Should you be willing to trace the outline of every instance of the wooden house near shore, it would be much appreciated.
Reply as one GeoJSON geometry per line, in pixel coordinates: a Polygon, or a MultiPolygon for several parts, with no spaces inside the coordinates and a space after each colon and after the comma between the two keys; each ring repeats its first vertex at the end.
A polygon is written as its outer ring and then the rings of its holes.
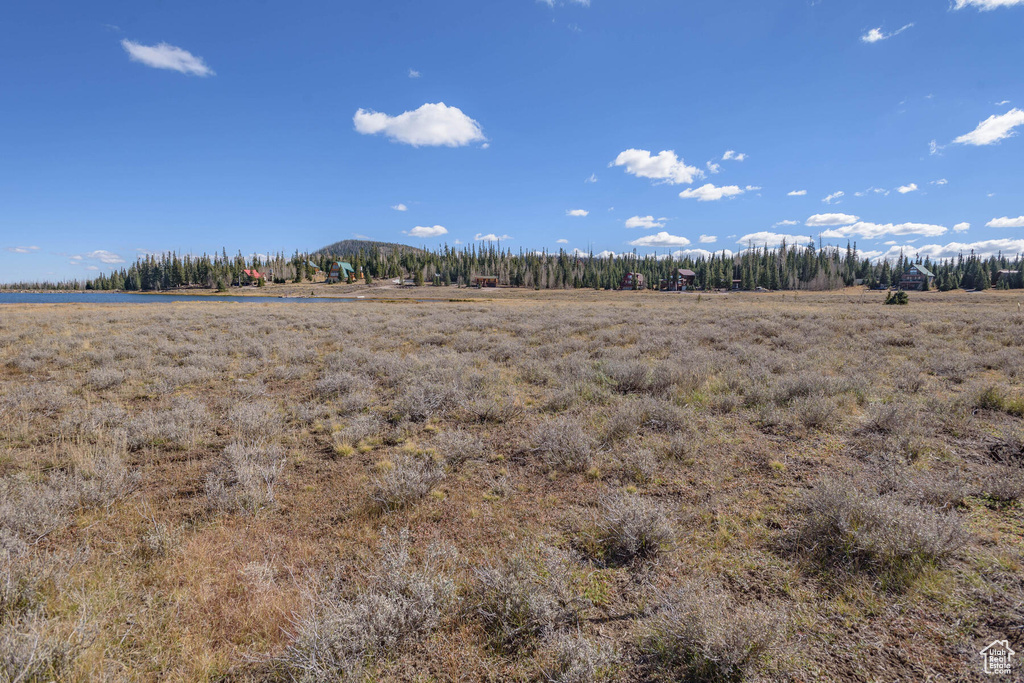
{"type": "Polygon", "coordinates": [[[498,287],[498,277],[491,275],[482,275],[478,276],[473,276],[470,281],[471,286],[479,288],[487,287],[492,288],[498,287]]]}
{"type": "Polygon", "coordinates": [[[350,275],[356,278],[356,271],[349,262],[333,262],[330,267],[326,281],[329,283],[335,283],[341,281],[347,281],[350,275]]]}

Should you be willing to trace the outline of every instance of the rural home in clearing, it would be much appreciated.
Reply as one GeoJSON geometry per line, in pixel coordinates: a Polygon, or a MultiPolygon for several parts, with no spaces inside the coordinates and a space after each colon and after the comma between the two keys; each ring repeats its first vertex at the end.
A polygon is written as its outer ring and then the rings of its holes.
{"type": "Polygon", "coordinates": [[[347,262],[334,262],[331,265],[326,281],[329,283],[333,283],[345,280],[347,281],[350,275],[355,276],[355,269],[347,262]]]}
{"type": "Polygon", "coordinates": [[[677,272],[660,281],[660,291],[684,291],[694,286],[696,277],[696,273],[689,269],[678,269],[677,272]]]}
{"type": "Polygon", "coordinates": [[[914,290],[919,291],[924,289],[927,283],[929,289],[935,276],[930,270],[919,264],[915,264],[910,267],[901,277],[899,284],[899,289],[906,290],[914,290]]]}
{"type": "Polygon", "coordinates": [[[1001,281],[1005,279],[1009,280],[1011,284],[1015,277],[1020,274],[1020,270],[998,270],[992,280],[992,285],[997,285],[1001,281]]]}
{"type": "Polygon", "coordinates": [[[488,287],[495,288],[498,286],[498,276],[485,275],[483,276],[473,276],[471,279],[471,285],[478,288],[488,287]]]}
{"type": "Polygon", "coordinates": [[[629,272],[624,275],[620,283],[620,290],[645,289],[645,276],[641,273],[637,273],[629,272]]]}

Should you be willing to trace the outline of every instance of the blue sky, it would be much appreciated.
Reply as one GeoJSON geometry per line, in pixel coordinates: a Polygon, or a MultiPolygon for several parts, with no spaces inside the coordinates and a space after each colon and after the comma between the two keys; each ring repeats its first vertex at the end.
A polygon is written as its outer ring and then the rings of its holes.
{"type": "Polygon", "coordinates": [[[1024,0],[912,0],[854,3],[837,0],[741,0],[699,4],[672,0],[456,0],[375,2],[62,2],[39,0],[4,8],[0,29],[0,280],[87,277],[150,251],[292,252],[358,236],[432,247],[500,236],[503,246],[527,249],[703,253],[777,243],[783,235],[844,245],[849,239],[874,258],[906,251],[943,257],[971,247],[983,253],[1024,251],[1024,40],[1024,0]]]}

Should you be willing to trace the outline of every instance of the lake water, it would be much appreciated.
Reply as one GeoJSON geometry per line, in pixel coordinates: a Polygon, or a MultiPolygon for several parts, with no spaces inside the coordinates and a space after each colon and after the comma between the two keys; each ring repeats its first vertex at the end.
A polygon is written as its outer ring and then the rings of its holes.
{"type": "Polygon", "coordinates": [[[0,304],[11,303],[128,303],[209,302],[281,303],[301,304],[312,303],[351,303],[358,300],[353,298],[290,298],[259,296],[148,294],[115,292],[83,291],[78,292],[42,293],[0,292],[0,304]]]}

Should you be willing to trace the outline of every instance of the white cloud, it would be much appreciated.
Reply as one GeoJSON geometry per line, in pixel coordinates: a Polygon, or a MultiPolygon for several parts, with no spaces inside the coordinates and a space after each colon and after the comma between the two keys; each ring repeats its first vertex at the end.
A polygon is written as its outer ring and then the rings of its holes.
{"type": "Polygon", "coordinates": [[[475,142],[485,142],[486,140],[479,123],[468,116],[456,107],[448,107],[442,102],[434,104],[428,103],[413,111],[408,111],[393,117],[386,114],[359,108],[353,118],[355,129],[359,133],[368,135],[382,133],[393,140],[415,146],[437,146],[460,147],[475,142]]]}
{"type": "Polygon", "coordinates": [[[421,77],[421,73],[417,70],[410,68],[408,71],[408,77],[412,79],[416,79],[421,77]]]}
{"type": "Polygon", "coordinates": [[[616,252],[605,250],[595,254],[595,257],[603,259],[610,258],[616,256],[616,252]]]}
{"type": "Polygon", "coordinates": [[[795,190],[788,193],[788,196],[803,196],[807,195],[807,191],[805,190],[795,190]]]}
{"type": "Polygon", "coordinates": [[[713,235],[707,235],[701,234],[699,238],[699,242],[704,244],[713,243],[717,242],[718,237],[713,235]]]}
{"type": "Polygon", "coordinates": [[[771,228],[777,228],[777,227],[797,225],[799,224],[799,221],[786,219],[786,220],[779,221],[773,224],[771,228]]]}
{"type": "Polygon", "coordinates": [[[1024,125],[1024,110],[1015,108],[1002,115],[993,115],[981,123],[971,132],[955,138],[954,143],[979,146],[991,145],[1015,135],[1014,128],[1024,125]]]}
{"type": "Polygon", "coordinates": [[[672,235],[667,232],[663,231],[652,235],[647,235],[632,241],[629,244],[633,246],[650,247],[684,247],[690,244],[690,240],[684,237],[672,235]]]}
{"type": "Polygon", "coordinates": [[[508,235],[497,235],[493,233],[485,234],[477,233],[474,239],[478,241],[500,241],[514,239],[508,235]]]}
{"type": "Polygon", "coordinates": [[[827,213],[823,214],[816,214],[809,217],[804,224],[811,227],[818,227],[847,225],[859,221],[859,217],[854,215],[839,213],[827,213]]]}
{"type": "Polygon", "coordinates": [[[871,44],[885,40],[900,34],[915,25],[912,23],[908,23],[899,29],[891,33],[887,34],[883,33],[880,27],[871,29],[860,38],[863,42],[871,44]]]}
{"type": "Polygon", "coordinates": [[[929,142],[929,154],[933,156],[936,155],[940,155],[940,151],[946,147],[938,145],[937,141],[933,139],[933,140],[929,142]]]}
{"type": "Polygon", "coordinates": [[[587,183],[597,183],[598,179],[596,175],[592,173],[584,182],[587,183]]]}
{"type": "Polygon", "coordinates": [[[567,216],[576,217],[585,217],[589,215],[589,211],[582,209],[573,209],[571,210],[567,210],[566,213],[567,216]]]}
{"type": "Polygon", "coordinates": [[[6,247],[6,251],[14,253],[23,254],[27,254],[32,253],[39,250],[41,248],[37,246],[17,246],[13,247],[6,247]]]}
{"type": "Polygon", "coordinates": [[[832,228],[821,233],[821,237],[828,239],[846,238],[855,236],[867,239],[877,239],[887,235],[913,235],[938,236],[948,233],[948,228],[940,225],[913,223],[889,224],[878,224],[867,222],[857,222],[852,225],[832,228]]]}
{"type": "Polygon", "coordinates": [[[703,172],[692,166],[688,166],[671,150],[663,150],[653,157],[648,150],[628,149],[619,154],[611,166],[625,166],[626,172],[638,177],[664,181],[669,184],[691,184],[696,177],[703,177],[703,172]]]}
{"type": "Polygon", "coordinates": [[[986,224],[986,227],[997,228],[1024,228],[1024,215],[1016,218],[1005,217],[993,219],[986,224]]]}
{"type": "Polygon", "coordinates": [[[123,258],[116,254],[105,250],[97,250],[84,254],[86,258],[98,260],[106,264],[117,264],[126,262],[123,258]]]}
{"type": "Polygon", "coordinates": [[[711,174],[718,174],[721,170],[721,165],[710,160],[706,162],[706,167],[711,174]]]}
{"type": "Polygon", "coordinates": [[[389,207],[396,211],[403,212],[407,212],[408,208],[404,203],[400,203],[389,207]]]}
{"type": "Polygon", "coordinates": [[[664,223],[655,220],[653,216],[650,215],[646,216],[633,216],[625,221],[625,228],[638,228],[651,229],[664,227],[664,223]]]}
{"type": "Polygon", "coordinates": [[[885,39],[887,37],[881,32],[880,28],[873,28],[866,34],[861,37],[861,40],[868,43],[872,43],[880,41],[885,39]]]}
{"type": "Polygon", "coordinates": [[[1020,6],[1024,4],[1024,0],[956,0],[955,5],[955,9],[959,10],[969,5],[977,7],[982,11],[987,11],[1002,7],[1020,6]]]}
{"type": "Polygon", "coordinates": [[[752,243],[756,247],[761,247],[766,245],[770,247],[775,247],[780,245],[784,240],[789,246],[798,245],[804,245],[811,241],[810,236],[800,236],[787,234],[783,234],[767,231],[761,231],[742,236],[737,241],[738,244],[747,245],[752,243]]]}
{"type": "Polygon", "coordinates": [[[943,245],[932,244],[919,246],[908,244],[901,246],[892,246],[882,258],[890,260],[896,259],[901,252],[905,255],[913,255],[918,254],[923,257],[927,256],[934,260],[955,258],[961,254],[967,255],[972,251],[980,258],[986,259],[1001,253],[1005,255],[1024,252],[1024,239],[995,239],[966,243],[953,242],[943,245]]]}
{"type": "Polygon", "coordinates": [[[417,226],[404,233],[410,236],[426,238],[436,237],[447,234],[448,230],[444,227],[439,225],[433,226],[417,226]]]}
{"type": "Polygon", "coordinates": [[[86,265],[86,270],[94,271],[98,271],[100,267],[93,265],[88,265],[87,267],[86,265]]]}
{"type": "Polygon", "coordinates": [[[727,257],[731,257],[734,253],[730,250],[726,249],[716,252],[712,252],[708,250],[699,248],[694,248],[692,249],[683,249],[672,252],[672,256],[677,259],[685,258],[688,257],[696,259],[706,259],[714,255],[720,255],[724,252],[727,257]]]}
{"type": "Polygon", "coordinates": [[[960,233],[968,231],[971,228],[970,223],[963,222],[955,225],[953,227],[954,232],[960,233]]]}
{"type": "Polygon", "coordinates": [[[838,200],[845,196],[845,193],[842,191],[838,191],[831,194],[822,199],[823,202],[830,204],[834,201],[838,200]]]}
{"type": "Polygon", "coordinates": [[[120,43],[132,60],[154,68],[173,70],[183,73],[197,75],[202,77],[215,75],[215,72],[206,65],[201,57],[194,56],[186,50],[163,42],[153,46],[148,46],[125,39],[120,43]]]}
{"type": "Polygon", "coordinates": [[[762,190],[762,187],[760,186],[747,185],[745,188],[746,191],[751,192],[756,192],[762,190]]]}
{"type": "Polygon", "coordinates": [[[901,194],[905,194],[916,191],[919,189],[916,183],[911,183],[907,185],[901,186],[896,190],[901,194]]]}
{"type": "Polygon", "coordinates": [[[565,239],[560,239],[556,240],[557,245],[558,244],[568,244],[569,242],[569,240],[565,239]]]}
{"type": "Polygon", "coordinates": [[[698,188],[685,190],[678,195],[682,198],[694,198],[701,202],[715,201],[744,194],[744,190],[736,185],[717,187],[709,183],[698,188]]]}
{"type": "Polygon", "coordinates": [[[739,161],[744,161],[748,156],[744,153],[738,153],[733,150],[728,150],[723,154],[722,159],[724,161],[732,160],[739,161]]]}
{"type": "Polygon", "coordinates": [[[944,178],[936,180],[930,182],[931,185],[940,185],[938,186],[946,185],[948,184],[948,180],[944,178]]]}
{"type": "Polygon", "coordinates": [[[1010,104],[1010,100],[1004,100],[996,103],[995,102],[995,106],[1003,106],[1009,104],[1010,104]]]}

